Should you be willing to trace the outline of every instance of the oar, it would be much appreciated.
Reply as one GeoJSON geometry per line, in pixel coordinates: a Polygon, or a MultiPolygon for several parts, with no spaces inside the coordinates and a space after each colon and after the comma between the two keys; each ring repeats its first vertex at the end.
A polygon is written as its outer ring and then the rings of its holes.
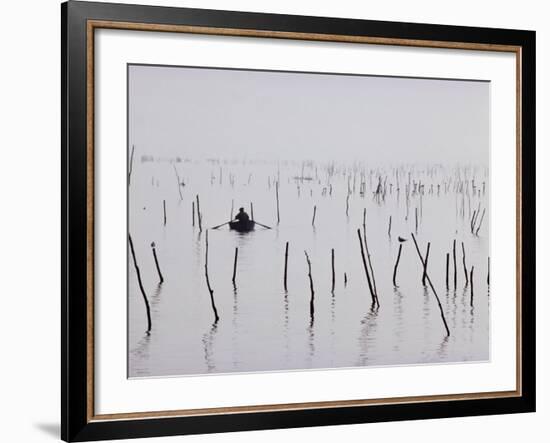
{"type": "Polygon", "coordinates": [[[272,229],[272,228],[266,225],[260,223],[256,221],[254,221],[255,223],[267,229],[272,229]]]}
{"type": "Polygon", "coordinates": [[[211,229],[217,229],[225,225],[230,223],[230,221],[229,221],[227,222],[226,222],[217,226],[210,228],[211,229]]]}

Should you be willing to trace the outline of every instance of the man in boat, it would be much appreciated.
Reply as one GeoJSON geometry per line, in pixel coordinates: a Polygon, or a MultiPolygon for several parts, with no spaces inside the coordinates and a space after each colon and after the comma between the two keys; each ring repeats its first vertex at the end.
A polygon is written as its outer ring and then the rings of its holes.
{"type": "Polygon", "coordinates": [[[249,215],[245,212],[243,207],[242,206],[239,210],[238,214],[235,217],[236,220],[238,220],[240,224],[245,225],[249,222],[249,215]]]}

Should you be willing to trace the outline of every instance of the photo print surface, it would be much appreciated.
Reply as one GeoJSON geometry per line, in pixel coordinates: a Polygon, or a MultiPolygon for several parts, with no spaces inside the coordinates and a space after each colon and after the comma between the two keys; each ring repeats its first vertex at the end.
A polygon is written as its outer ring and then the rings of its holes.
{"type": "Polygon", "coordinates": [[[477,362],[490,360],[490,81],[393,77],[129,64],[128,77],[128,376],[132,378],[381,366],[477,362]]]}

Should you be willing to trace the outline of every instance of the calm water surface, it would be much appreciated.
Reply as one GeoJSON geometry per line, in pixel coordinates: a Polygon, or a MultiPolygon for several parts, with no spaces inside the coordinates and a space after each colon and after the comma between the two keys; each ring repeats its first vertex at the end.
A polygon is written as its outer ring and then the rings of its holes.
{"type": "Polygon", "coordinates": [[[152,316],[152,333],[146,334],[146,313],[131,255],[128,264],[128,365],[130,377],[166,376],[195,374],[476,361],[489,360],[489,328],[490,296],[487,283],[487,261],[489,254],[489,179],[484,168],[398,165],[394,168],[364,169],[359,165],[339,165],[330,176],[331,168],[321,164],[202,161],[142,161],[135,159],[129,191],[129,226],[152,316]],[[252,233],[240,234],[223,227],[209,232],[209,275],[220,320],[215,324],[204,273],[206,229],[229,220],[233,200],[234,214],[241,205],[249,212],[252,201],[255,220],[274,228],[270,230],[259,227],[252,233]],[[357,229],[362,228],[364,207],[367,215],[367,236],[380,307],[373,309],[361,257],[357,229]],[[422,285],[422,266],[410,234],[415,231],[422,254],[430,241],[428,273],[439,296],[452,335],[446,335],[435,296],[430,288],[422,285]],[[460,242],[464,242],[468,275],[474,265],[474,299],[471,307],[471,287],[465,283],[460,242]],[[304,249],[310,254],[315,295],[313,322],[310,316],[310,290],[304,249]],[[470,219],[477,208],[487,209],[478,236],[471,234],[470,219]],[[397,274],[397,288],[391,282],[399,245],[398,236],[406,237],[397,274]],[[199,194],[203,231],[192,217],[192,203],[199,194]],[[154,241],[165,282],[160,285],[150,244],[154,241]],[[457,239],[457,289],[453,284],[452,239],[457,239]],[[385,200],[372,198],[381,176],[386,182],[385,200]],[[287,292],[283,286],[284,253],[287,240],[289,247],[287,292]],[[336,285],[331,292],[331,248],[335,250],[336,285]],[[231,283],[235,248],[239,247],[236,284],[231,283]],[[446,253],[451,253],[449,291],[445,283],[446,253]],[[280,224],[277,220],[275,181],[279,180],[280,224]],[[468,193],[456,192],[459,183],[468,183],[468,193]],[[423,194],[413,191],[414,183],[424,183],[423,194]],[[185,185],[180,187],[180,197],[175,169],[185,185]],[[163,199],[166,203],[166,226],[163,219],[163,199]],[[410,175],[410,198],[405,197],[410,175]],[[314,227],[311,219],[317,206],[314,227]],[[477,188],[473,196],[471,179],[477,188]]]}

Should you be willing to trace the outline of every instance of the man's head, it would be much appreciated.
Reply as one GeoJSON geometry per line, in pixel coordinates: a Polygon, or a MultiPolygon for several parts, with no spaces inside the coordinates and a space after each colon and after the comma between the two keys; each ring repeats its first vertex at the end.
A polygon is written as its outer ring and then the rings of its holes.
{"type": "Polygon", "coordinates": [[[239,212],[244,212],[244,208],[242,207],[240,207],[239,210],[239,212]]]}

